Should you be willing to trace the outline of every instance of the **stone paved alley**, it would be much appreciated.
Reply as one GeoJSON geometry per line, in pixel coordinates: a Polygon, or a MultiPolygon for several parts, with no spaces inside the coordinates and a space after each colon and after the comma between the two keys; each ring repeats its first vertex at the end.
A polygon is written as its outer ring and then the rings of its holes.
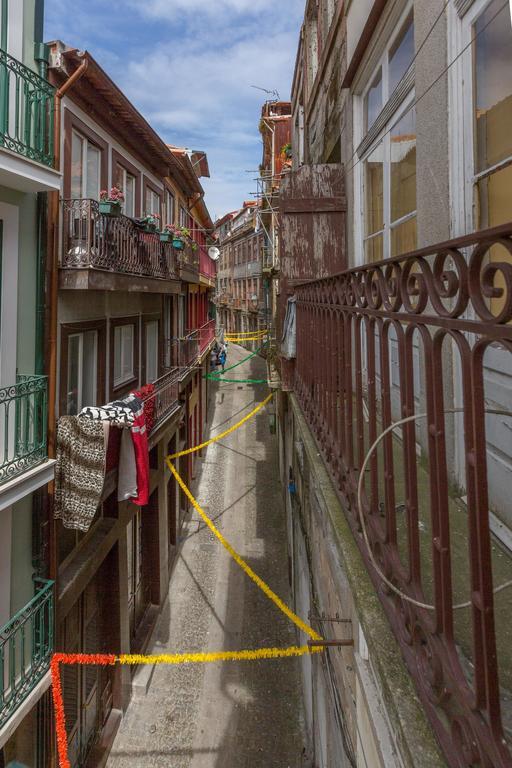
{"type": "MultiPolygon", "coordinates": [[[[285,660],[154,668],[146,695],[139,691],[132,700],[108,762],[108,768],[270,768],[302,767],[304,742],[301,709],[300,660],[285,660]]],[[[246,576],[194,513],[185,528],[167,602],[147,653],[187,652],[248,649],[270,646],[286,646],[296,643],[295,629],[246,576]]],[[[285,521],[277,470],[277,442],[269,433],[268,414],[264,409],[250,422],[218,444],[210,445],[199,464],[194,494],[232,545],[276,592],[289,602],[285,521]]],[[[252,410],[252,404],[264,399],[267,389],[264,385],[212,384],[211,436],[228,428],[252,410]]],[[[265,363],[258,356],[234,371],[234,378],[265,378],[265,363]]],[[[242,359],[247,353],[231,344],[228,366],[242,359]]]]}

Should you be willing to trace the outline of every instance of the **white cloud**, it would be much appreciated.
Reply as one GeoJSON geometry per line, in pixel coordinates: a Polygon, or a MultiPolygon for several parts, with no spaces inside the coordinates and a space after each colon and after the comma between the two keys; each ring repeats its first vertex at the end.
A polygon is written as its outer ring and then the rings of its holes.
{"type": "MultiPolygon", "coordinates": [[[[156,18],[172,20],[181,15],[195,15],[200,14],[210,16],[222,16],[228,14],[239,14],[246,13],[252,15],[257,15],[267,10],[275,7],[275,0],[146,0],[141,9],[143,14],[156,18]]],[[[140,8],[139,0],[134,0],[133,5],[137,4],[140,8]]]]}

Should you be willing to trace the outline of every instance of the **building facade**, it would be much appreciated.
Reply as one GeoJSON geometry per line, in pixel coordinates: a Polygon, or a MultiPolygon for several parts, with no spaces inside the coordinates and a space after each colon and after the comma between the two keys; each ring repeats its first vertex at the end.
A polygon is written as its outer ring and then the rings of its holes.
{"type": "MultiPolygon", "coordinates": [[[[228,214],[216,224],[217,240],[221,253],[218,265],[217,296],[218,321],[221,328],[230,333],[248,333],[264,328],[266,322],[262,273],[262,254],[265,241],[264,233],[258,225],[258,204],[254,202],[246,202],[240,211],[228,214]]],[[[251,348],[257,343],[251,341],[247,343],[251,348]]]]}
{"type": "Polygon", "coordinates": [[[47,195],[60,189],[60,176],[56,169],[52,127],[53,89],[46,76],[48,52],[43,43],[42,2],[1,0],[0,7],[0,331],[0,428],[3,436],[0,463],[0,765],[25,764],[42,768],[48,764],[51,713],[49,664],[53,650],[54,583],[45,564],[43,554],[47,524],[47,485],[54,476],[54,462],[47,457],[48,386],[44,368],[44,328],[47,195]]]}
{"type": "Polygon", "coordinates": [[[293,152],[291,141],[291,102],[268,102],[263,105],[259,129],[262,140],[262,162],[260,166],[260,176],[258,180],[258,224],[264,234],[264,243],[262,253],[262,266],[264,301],[267,328],[273,336],[276,328],[277,312],[277,292],[279,284],[280,261],[279,246],[279,232],[280,212],[279,191],[284,175],[291,169],[293,152]]]}
{"type": "Polygon", "coordinates": [[[506,495],[512,455],[508,424],[512,410],[510,312],[512,207],[509,180],[512,158],[510,130],[512,35],[509,5],[487,0],[441,2],[368,0],[360,3],[308,2],[301,33],[292,96],[293,170],[281,183],[279,300],[282,392],[278,399],[281,469],[288,512],[293,586],[298,612],[318,616],[318,627],[328,639],[346,638],[353,646],[304,663],[308,725],[317,765],[510,766],[511,760],[508,636],[511,564],[510,503],[506,495]]]}
{"type": "MultiPolygon", "coordinates": [[[[208,161],[198,164],[186,151],[166,146],[91,56],[58,42],[52,44],[50,75],[57,92],[59,150],[63,172],[63,194],[50,210],[49,236],[53,259],[48,361],[50,385],[50,450],[60,450],[56,432],[67,418],[134,393],[144,402],[149,450],[149,486],[147,504],[122,499],[119,476],[122,430],[111,428],[106,449],[106,470],[100,504],[86,530],[72,519],[54,521],[54,567],[57,586],[56,621],[56,648],[65,653],[144,652],[167,593],[188,502],[172,481],[164,460],[169,454],[200,442],[207,417],[207,374],[216,325],[210,311],[210,297],[215,281],[214,265],[207,253],[212,228],[199,178],[208,161]],[[112,213],[101,200],[101,192],[115,187],[123,192],[122,209],[112,213]],[[178,250],[164,229],[168,225],[186,233],[178,250]]],[[[135,683],[129,671],[62,667],[69,756],[72,766],[97,764],[108,753],[135,683]]],[[[179,471],[190,484],[195,472],[195,457],[181,460],[179,471]]]]}

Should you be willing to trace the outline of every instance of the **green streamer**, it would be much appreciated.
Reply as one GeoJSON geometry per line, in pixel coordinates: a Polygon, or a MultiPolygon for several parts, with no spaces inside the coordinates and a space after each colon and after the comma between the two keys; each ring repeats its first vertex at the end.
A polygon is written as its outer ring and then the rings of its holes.
{"type": "Polygon", "coordinates": [[[266,384],[267,380],[241,379],[228,379],[224,378],[220,375],[208,374],[203,377],[209,380],[218,382],[223,383],[238,383],[261,384],[266,384]]]}
{"type": "Polygon", "coordinates": [[[230,371],[231,371],[248,361],[260,353],[264,348],[268,342],[265,342],[261,347],[242,360],[232,366],[229,367],[220,373],[211,373],[203,375],[203,379],[208,379],[214,381],[224,381],[228,383],[234,383],[239,381],[242,383],[267,383],[267,380],[257,380],[249,379],[243,380],[225,379],[224,375],[230,371]]]}

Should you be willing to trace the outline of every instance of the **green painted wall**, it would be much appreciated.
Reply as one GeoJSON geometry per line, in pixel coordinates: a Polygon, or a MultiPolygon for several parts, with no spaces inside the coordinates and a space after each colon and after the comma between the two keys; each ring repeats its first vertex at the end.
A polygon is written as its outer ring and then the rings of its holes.
{"type": "Polygon", "coordinates": [[[34,595],[34,584],[32,578],[33,571],[32,562],[32,495],[28,495],[14,505],[12,509],[12,533],[11,556],[11,616],[28,603],[34,595]]]}

